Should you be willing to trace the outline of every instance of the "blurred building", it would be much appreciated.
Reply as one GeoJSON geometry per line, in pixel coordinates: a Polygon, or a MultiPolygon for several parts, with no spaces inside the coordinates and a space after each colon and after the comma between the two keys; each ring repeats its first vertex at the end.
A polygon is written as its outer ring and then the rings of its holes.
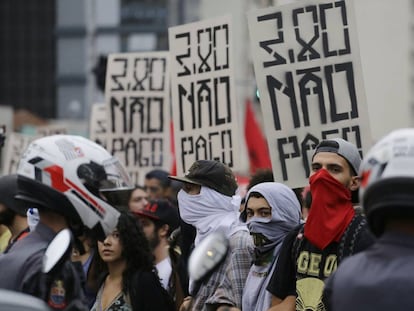
{"type": "Polygon", "coordinates": [[[194,8],[198,7],[198,1],[178,0],[169,1],[165,0],[62,0],[1,0],[0,5],[0,33],[1,47],[0,52],[2,65],[0,71],[0,105],[12,106],[15,110],[25,109],[44,119],[88,119],[90,106],[94,102],[103,100],[103,95],[96,84],[93,70],[98,64],[99,57],[114,52],[168,50],[168,26],[180,24],[197,19],[194,8]]]}
{"type": "Polygon", "coordinates": [[[45,118],[51,118],[56,116],[56,42],[55,36],[56,14],[56,4],[54,0],[36,0],[32,1],[14,0],[5,0],[0,2],[0,105],[11,106],[16,110],[25,108],[35,112],[45,118]]]}

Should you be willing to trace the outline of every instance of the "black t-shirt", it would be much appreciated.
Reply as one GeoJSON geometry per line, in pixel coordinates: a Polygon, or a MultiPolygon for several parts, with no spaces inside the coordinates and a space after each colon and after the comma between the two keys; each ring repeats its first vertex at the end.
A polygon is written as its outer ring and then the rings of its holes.
{"type": "Polygon", "coordinates": [[[297,295],[297,310],[307,307],[314,307],[318,310],[323,310],[322,294],[324,285],[324,280],[336,270],[337,266],[341,259],[351,254],[356,253],[370,246],[374,241],[372,234],[368,231],[365,219],[360,215],[357,214],[339,242],[333,242],[327,246],[324,250],[319,249],[308,241],[303,234],[303,226],[299,226],[287,235],[281,248],[277,264],[274,272],[267,287],[268,291],[278,298],[283,299],[290,295],[297,295]]]}

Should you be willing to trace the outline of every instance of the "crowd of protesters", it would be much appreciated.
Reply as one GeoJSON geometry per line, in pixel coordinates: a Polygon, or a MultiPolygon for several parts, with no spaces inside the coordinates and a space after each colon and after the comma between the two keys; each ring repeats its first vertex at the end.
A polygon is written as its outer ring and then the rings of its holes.
{"type": "Polygon", "coordinates": [[[179,311],[196,310],[371,310],[408,309],[413,301],[410,294],[413,287],[411,263],[414,258],[414,213],[412,185],[414,181],[414,129],[395,130],[374,145],[363,160],[355,145],[340,138],[323,140],[315,147],[308,185],[302,189],[292,189],[274,180],[271,170],[262,170],[252,176],[244,199],[239,194],[240,187],[232,170],[221,162],[209,160],[196,160],[185,176],[175,176],[158,169],[146,174],[144,186],[132,185],[120,163],[103,148],[85,138],[71,135],[54,135],[32,141],[21,160],[16,174],[0,177],[0,247],[0,288],[26,293],[45,301],[52,310],[175,310],[179,311]],[[217,231],[225,235],[229,245],[225,258],[201,280],[192,280],[187,269],[189,254],[208,236],[217,231]],[[69,251],[50,272],[43,270],[45,253],[50,242],[62,229],[69,229],[73,237],[69,251]]]}

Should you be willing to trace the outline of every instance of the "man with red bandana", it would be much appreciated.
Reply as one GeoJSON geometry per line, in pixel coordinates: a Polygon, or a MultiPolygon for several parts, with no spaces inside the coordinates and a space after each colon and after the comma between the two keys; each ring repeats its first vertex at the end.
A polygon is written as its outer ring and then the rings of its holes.
{"type": "Polygon", "coordinates": [[[354,192],[357,192],[360,184],[360,179],[357,173],[361,162],[361,158],[356,146],[340,138],[322,141],[316,148],[312,160],[312,171],[309,180],[312,201],[312,205],[306,223],[293,230],[285,239],[279,257],[276,268],[268,285],[267,290],[272,293],[272,307],[268,310],[325,310],[323,296],[324,280],[333,273],[343,258],[365,249],[374,242],[373,235],[369,232],[364,215],[355,212],[352,200],[354,192]]]}

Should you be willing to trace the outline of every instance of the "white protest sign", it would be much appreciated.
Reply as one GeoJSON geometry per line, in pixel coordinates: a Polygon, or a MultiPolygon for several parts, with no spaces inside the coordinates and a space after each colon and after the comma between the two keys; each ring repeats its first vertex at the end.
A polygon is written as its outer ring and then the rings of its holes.
{"type": "Polygon", "coordinates": [[[169,80],[168,52],[150,52],[146,53],[130,53],[110,54],[108,58],[105,95],[107,110],[107,150],[122,161],[135,183],[142,183],[147,172],[155,168],[170,170],[170,135],[169,80]]]}
{"type": "Polygon", "coordinates": [[[260,98],[275,180],[282,182],[293,188],[305,186],[310,172],[311,157],[318,142],[322,139],[341,137],[355,144],[362,154],[372,144],[359,53],[353,6],[353,1],[306,0],[287,5],[254,11],[248,14],[248,24],[256,78],[260,94],[260,98]]]}
{"type": "Polygon", "coordinates": [[[201,159],[217,160],[226,164],[232,168],[240,168],[239,121],[237,120],[236,101],[233,72],[232,40],[231,17],[227,16],[169,28],[169,43],[171,58],[171,86],[174,127],[174,136],[176,155],[177,174],[182,175],[187,171],[194,161],[201,159]]]}
{"type": "Polygon", "coordinates": [[[12,132],[7,135],[6,137],[4,149],[3,167],[2,172],[5,175],[10,174],[14,174],[17,172],[17,168],[22,154],[28,146],[34,139],[38,138],[38,136],[28,135],[12,132]]]}
{"type": "Polygon", "coordinates": [[[89,129],[89,139],[93,141],[106,148],[107,144],[107,106],[103,103],[96,103],[91,106],[90,120],[89,129]]]}

